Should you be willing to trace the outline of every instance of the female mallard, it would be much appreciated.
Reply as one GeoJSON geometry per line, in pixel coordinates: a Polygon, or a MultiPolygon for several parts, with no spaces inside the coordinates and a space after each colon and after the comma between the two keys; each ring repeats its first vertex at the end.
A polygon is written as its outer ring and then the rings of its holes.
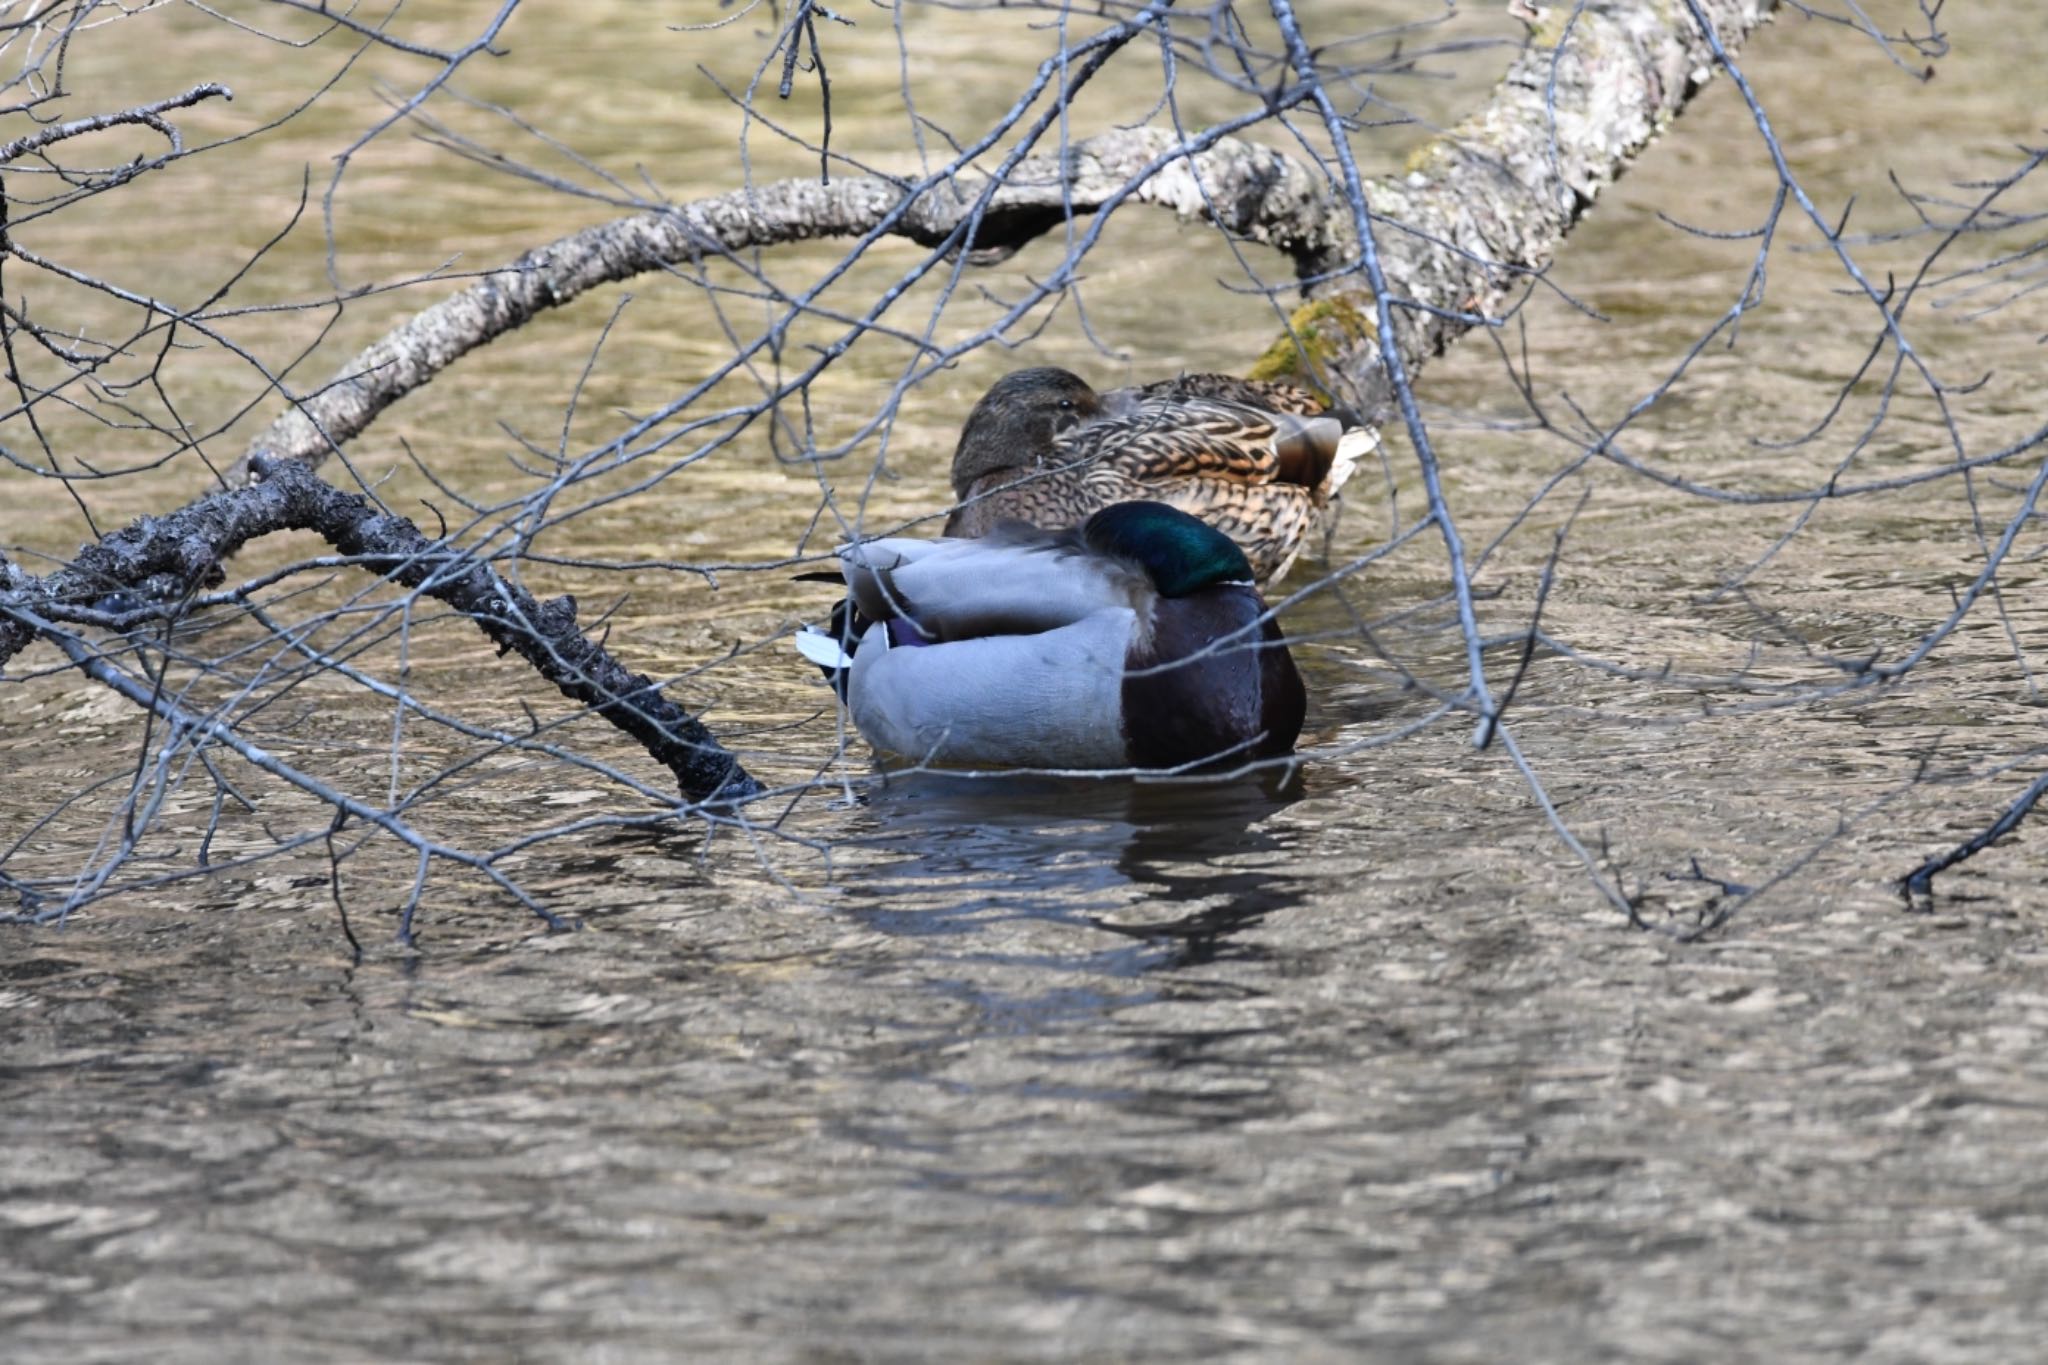
{"type": "Polygon", "coordinates": [[[953,460],[952,481],[957,503],[945,534],[974,538],[1011,519],[1046,528],[1070,527],[1107,504],[1133,499],[1163,500],[1216,526],[1237,542],[1261,581],[1278,582],[1291,565],[1314,518],[1378,441],[1371,429],[1348,424],[1299,388],[1217,375],[1192,375],[1101,395],[1065,369],[1024,369],[1001,378],[979,401],[969,415],[953,460]]]}
{"type": "Polygon", "coordinates": [[[1159,502],[1126,502],[1102,509],[1075,530],[1053,534],[1014,524],[980,540],[889,538],[846,547],[839,552],[849,595],[834,618],[837,636],[807,628],[797,636],[799,650],[826,669],[859,731],[878,748],[932,763],[1066,769],[1185,768],[1275,756],[1289,752],[1302,724],[1306,695],[1283,636],[1258,595],[1247,558],[1229,538],[1193,516],[1159,502]]]}

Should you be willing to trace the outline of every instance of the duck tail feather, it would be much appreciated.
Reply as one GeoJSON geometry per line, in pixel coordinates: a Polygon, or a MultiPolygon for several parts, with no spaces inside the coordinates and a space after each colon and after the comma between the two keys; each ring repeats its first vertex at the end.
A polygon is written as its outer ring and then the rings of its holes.
{"type": "Polygon", "coordinates": [[[1311,489],[1321,487],[1342,443],[1343,427],[1335,419],[1284,414],[1271,414],[1274,425],[1272,446],[1279,482],[1311,489]]]}
{"type": "Polygon", "coordinates": [[[852,657],[835,637],[807,624],[800,628],[793,638],[796,649],[805,658],[827,671],[827,675],[852,666],[852,657]]]}
{"type": "Polygon", "coordinates": [[[1346,431],[1338,442],[1334,456],[1320,489],[1321,496],[1326,498],[1336,495],[1364,459],[1379,447],[1380,437],[1376,428],[1360,426],[1346,431]]]}
{"type": "Polygon", "coordinates": [[[849,597],[835,605],[826,630],[805,623],[793,636],[793,643],[800,654],[818,667],[842,702],[847,702],[854,650],[870,624],[858,611],[849,597]]]}

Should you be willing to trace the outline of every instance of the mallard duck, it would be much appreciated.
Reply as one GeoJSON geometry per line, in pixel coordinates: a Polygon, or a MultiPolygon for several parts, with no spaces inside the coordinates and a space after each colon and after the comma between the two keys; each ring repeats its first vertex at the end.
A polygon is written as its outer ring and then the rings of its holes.
{"type": "Polygon", "coordinates": [[[1100,394],[1067,370],[1042,366],[1002,377],[977,403],[967,419],[953,460],[952,482],[957,504],[946,525],[947,536],[978,537],[1008,519],[1051,529],[1074,525],[1101,507],[1126,499],[1153,499],[1170,503],[1217,526],[1239,544],[1259,580],[1276,584],[1290,567],[1314,518],[1378,442],[1376,434],[1290,385],[1201,374],[1100,394]]]}
{"type": "Polygon", "coordinates": [[[1187,768],[1276,756],[1289,752],[1304,720],[1305,692],[1278,625],[1266,615],[1246,557],[1232,540],[1196,517],[1161,503],[1136,500],[1101,509],[1079,527],[1058,534],[1011,523],[980,539],[880,539],[842,548],[839,559],[848,590],[830,633],[807,628],[797,636],[799,650],[826,670],[860,733],[881,750],[941,764],[1066,769],[1187,768]]]}

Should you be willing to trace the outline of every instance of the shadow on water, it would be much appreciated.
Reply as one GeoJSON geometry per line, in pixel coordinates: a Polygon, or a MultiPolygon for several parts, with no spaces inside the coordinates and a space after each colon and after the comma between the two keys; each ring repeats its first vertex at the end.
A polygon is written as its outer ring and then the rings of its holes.
{"type": "MultiPolygon", "coordinates": [[[[1211,783],[1096,782],[1015,776],[994,779],[921,772],[897,775],[869,791],[845,832],[843,847],[865,859],[842,868],[838,879],[850,909],[885,933],[920,936],[975,933],[997,921],[1022,917],[1101,927],[1150,947],[1170,946],[1169,962],[1212,957],[1231,934],[1302,902],[1308,886],[1289,872],[1289,834],[1270,819],[1302,796],[1300,783],[1248,779],[1211,783]]],[[[1155,950],[1133,957],[1129,971],[1163,965],[1155,950]]]]}

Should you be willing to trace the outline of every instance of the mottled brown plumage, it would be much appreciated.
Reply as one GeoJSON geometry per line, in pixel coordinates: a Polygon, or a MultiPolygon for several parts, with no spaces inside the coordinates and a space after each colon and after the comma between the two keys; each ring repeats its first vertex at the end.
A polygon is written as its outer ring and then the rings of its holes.
{"type": "Polygon", "coordinates": [[[1106,505],[1151,498],[1181,508],[1220,528],[1240,545],[1261,581],[1283,578],[1315,517],[1376,442],[1376,436],[1292,386],[1202,373],[1100,394],[1068,371],[1047,367],[1018,371],[999,380],[971,411],[954,458],[952,477],[957,504],[945,528],[947,536],[980,536],[1007,520],[1053,529],[1075,525],[1106,505]]]}

